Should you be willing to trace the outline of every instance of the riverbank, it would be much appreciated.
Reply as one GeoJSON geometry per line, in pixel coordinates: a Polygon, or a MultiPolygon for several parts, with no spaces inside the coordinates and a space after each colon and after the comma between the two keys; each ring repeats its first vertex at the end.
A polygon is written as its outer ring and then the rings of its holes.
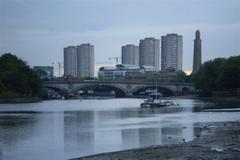
{"type": "Polygon", "coordinates": [[[240,102],[240,96],[219,96],[205,97],[201,97],[196,94],[192,94],[194,95],[187,95],[173,96],[169,98],[175,98],[190,99],[197,99],[211,101],[221,101],[232,102],[230,101],[236,102],[240,102]]]}
{"type": "Polygon", "coordinates": [[[240,96],[236,96],[226,97],[217,96],[215,97],[198,97],[199,99],[207,101],[211,101],[224,102],[233,102],[240,103],[240,96]]]}
{"type": "Polygon", "coordinates": [[[10,98],[0,99],[0,104],[11,104],[26,103],[31,103],[40,102],[42,99],[38,97],[33,97],[29,98],[10,98]]]}
{"type": "Polygon", "coordinates": [[[216,105],[204,107],[203,109],[219,109],[236,108],[240,108],[240,96],[220,96],[204,97],[200,97],[197,95],[185,95],[183,96],[177,96],[166,98],[165,99],[179,98],[184,99],[188,99],[201,100],[207,102],[211,102],[215,104],[216,105]]]}
{"type": "Polygon", "coordinates": [[[108,153],[101,154],[79,158],[75,158],[71,160],[146,160],[164,160],[168,159],[175,160],[182,160],[199,159],[203,160],[216,159],[229,159],[240,160],[240,121],[235,122],[209,123],[196,124],[198,125],[194,130],[196,137],[193,141],[187,142],[183,139],[183,143],[177,144],[149,147],[147,148],[135,149],[123,151],[108,153]]]}

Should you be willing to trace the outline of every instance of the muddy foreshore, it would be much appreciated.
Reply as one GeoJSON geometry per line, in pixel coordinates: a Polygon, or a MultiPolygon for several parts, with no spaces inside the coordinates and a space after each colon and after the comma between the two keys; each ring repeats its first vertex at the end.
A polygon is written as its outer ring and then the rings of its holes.
{"type": "Polygon", "coordinates": [[[71,159],[74,160],[196,160],[194,159],[201,160],[213,160],[211,159],[220,160],[240,160],[240,121],[235,122],[209,123],[202,123],[197,125],[198,127],[194,129],[196,137],[193,141],[188,142],[184,142],[184,138],[182,143],[178,144],[165,145],[159,146],[154,146],[146,148],[135,149],[116,152],[106,153],[90,156],[71,159]]]}

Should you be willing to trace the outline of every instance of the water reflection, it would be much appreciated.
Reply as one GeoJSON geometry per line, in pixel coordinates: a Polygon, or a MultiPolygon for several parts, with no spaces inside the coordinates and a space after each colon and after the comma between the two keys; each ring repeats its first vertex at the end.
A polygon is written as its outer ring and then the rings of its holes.
{"type": "Polygon", "coordinates": [[[239,120],[239,115],[233,112],[219,113],[193,112],[193,106],[206,105],[203,101],[185,100],[176,99],[176,103],[180,103],[179,107],[169,107],[157,109],[142,109],[138,106],[142,100],[136,99],[115,99],[113,100],[102,100],[64,101],[51,101],[40,103],[24,105],[0,105],[0,149],[2,152],[3,159],[16,160],[28,160],[32,159],[39,160],[43,159],[60,160],[81,156],[99,153],[149,146],[163,144],[177,143],[193,139],[197,133],[194,124],[199,122],[239,120]]]}
{"type": "Polygon", "coordinates": [[[137,148],[135,147],[140,146],[139,141],[139,130],[137,129],[123,129],[121,133],[122,141],[122,146],[127,149],[130,148],[137,148]],[[130,142],[132,143],[129,143],[130,142]]]}
{"type": "Polygon", "coordinates": [[[10,114],[10,112],[8,116],[0,115],[1,122],[0,125],[0,145],[2,152],[3,159],[33,159],[38,157],[42,159],[49,159],[53,158],[55,159],[63,156],[63,150],[60,148],[63,148],[63,144],[61,138],[63,134],[61,119],[63,119],[63,114],[57,113],[53,113],[49,116],[36,114],[15,114],[17,113],[10,114]]]}
{"type": "Polygon", "coordinates": [[[90,149],[94,148],[94,134],[93,130],[90,129],[93,128],[94,119],[95,117],[94,112],[90,111],[74,112],[70,111],[72,112],[65,112],[64,121],[64,142],[65,152],[69,154],[74,154],[75,151],[79,151],[81,155],[84,154],[88,154],[90,153],[90,149]]]}
{"type": "MultiPolygon", "coordinates": [[[[64,138],[65,142],[65,151],[73,157],[81,155],[86,155],[120,150],[134,148],[145,147],[147,146],[180,142],[185,138],[186,140],[190,140],[194,137],[189,136],[193,134],[184,134],[185,130],[193,130],[192,124],[182,128],[182,125],[178,125],[171,128],[165,126],[170,125],[167,122],[170,117],[162,118],[160,121],[154,117],[158,117],[162,114],[174,114],[179,113],[185,110],[182,108],[178,108],[174,107],[172,108],[148,109],[135,108],[131,108],[122,110],[115,110],[105,111],[107,110],[99,111],[92,111],[70,112],[65,112],[65,118],[64,122],[65,130],[64,138]],[[165,122],[167,124],[162,125],[161,122],[165,122]],[[170,140],[169,136],[172,137],[170,140]]],[[[178,122],[178,118],[175,120],[173,120],[178,122]]]]}

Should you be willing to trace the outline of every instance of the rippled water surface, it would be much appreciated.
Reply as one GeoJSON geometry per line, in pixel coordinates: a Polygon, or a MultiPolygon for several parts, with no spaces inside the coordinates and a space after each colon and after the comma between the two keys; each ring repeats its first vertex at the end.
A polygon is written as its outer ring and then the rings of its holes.
{"type": "Polygon", "coordinates": [[[158,109],[141,109],[139,106],[143,99],[108,99],[106,100],[66,100],[46,101],[38,103],[20,104],[0,104],[0,159],[17,160],[59,160],[105,152],[115,151],[161,144],[178,143],[184,140],[188,141],[194,139],[194,126],[200,122],[210,122],[233,121],[240,120],[239,112],[229,112],[225,111],[215,112],[194,112],[196,107],[210,105],[202,101],[194,100],[174,99],[173,101],[180,105],[173,107],[166,107],[158,109]]]}

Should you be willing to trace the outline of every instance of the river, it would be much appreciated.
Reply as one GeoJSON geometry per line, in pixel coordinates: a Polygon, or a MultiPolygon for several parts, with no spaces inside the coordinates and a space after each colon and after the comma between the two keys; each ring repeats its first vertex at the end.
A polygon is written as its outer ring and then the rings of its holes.
{"type": "Polygon", "coordinates": [[[17,104],[0,104],[0,159],[15,160],[63,160],[76,157],[106,152],[123,150],[132,148],[136,148],[162,144],[181,143],[183,140],[188,141],[193,139],[195,135],[194,129],[196,125],[202,122],[211,122],[234,121],[240,120],[239,112],[229,112],[225,111],[215,112],[195,112],[194,108],[210,105],[213,105],[199,100],[181,99],[173,99],[174,102],[179,104],[179,106],[170,107],[166,107],[158,109],[141,109],[139,106],[143,99],[107,99],[103,100],[97,99],[92,100],[57,100],[45,101],[37,103],[17,104]]]}

